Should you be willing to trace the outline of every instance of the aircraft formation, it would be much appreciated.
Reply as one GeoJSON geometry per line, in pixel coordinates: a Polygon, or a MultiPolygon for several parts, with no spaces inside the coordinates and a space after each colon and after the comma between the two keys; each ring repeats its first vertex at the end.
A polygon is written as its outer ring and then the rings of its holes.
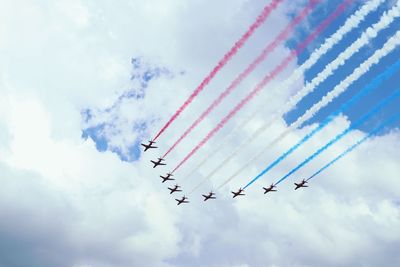
{"type": "MultiPolygon", "coordinates": [[[[172,178],[173,174],[168,172],[165,176],[162,175],[158,176],[162,179],[161,183],[164,183],[168,181],[173,181],[176,179],[172,178]]],[[[202,194],[203,200],[204,202],[211,199],[216,199],[216,195],[212,190],[207,194],[202,194]]],[[[157,158],[157,160],[149,160],[153,164],[153,168],[160,166],[166,165],[165,163],[161,163],[165,160],[162,158],[157,158]]],[[[171,194],[178,192],[183,192],[180,185],[176,184],[172,187],[167,187],[171,194]]],[[[240,188],[236,191],[231,191],[233,199],[239,196],[245,196],[244,189],[240,188]]],[[[158,148],[152,145],[156,142],[152,141],[148,141],[148,144],[142,143],[141,144],[144,148],[144,152],[151,148],[158,148]]],[[[177,202],[177,206],[185,203],[189,203],[188,199],[185,195],[180,199],[175,199],[177,202]]],[[[302,187],[309,187],[305,184],[308,182],[303,179],[300,183],[295,183],[295,190],[296,190],[302,187]]],[[[276,192],[275,185],[271,184],[269,188],[263,187],[264,191],[265,190],[264,194],[271,192],[276,192]]]]}
{"type": "MultiPolygon", "coordinates": [[[[400,44],[400,29],[394,25],[399,25],[400,11],[400,1],[374,0],[359,2],[352,0],[344,0],[339,3],[328,16],[324,17],[292,51],[279,62],[273,62],[276,66],[263,77],[251,90],[247,90],[245,97],[237,101],[215,126],[174,166],[170,172],[160,176],[162,184],[174,181],[175,186],[167,186],[170,195],[183,192],[176,172],[184,165],[230,121],[246,106],[255,99],[260,98],[259,93],[267,87],[270,97],[280,90],[290,90],[298,79],[302,78],[304,73],[319,62],[319,60],[351,34],[357,38],[349,44],[345,44],[343,50],[327,63],[323,63],[323,69],[307,82],[276,111],[272,111],[252,134],[234,147],[222,162],[200,180],[197,186],[180,198],[176,198],[177,205],[189,203],[189,197],[205,183],[221,172],[230,161],[234,159],[256,139],[267,133],[267,129],[280,120],[283,116],[297,107],[298,103],[308,95],[319,89],[320,84],[329,78],[350,61],[356,67],[349,67],[352,71],[344,78],[340,78],[337,84],[293,122],[282,132],[267,142],[263,140],[258,151],[236,171],[225,179],[220,185],[207,193],[199,194],[204,202],[217,199],[217,192],[239,176],[288,135],[310,120],[322,109],[334,101],[343,101],[314,128],[304,135],[302,139],[278,155],[274,155],[275,160],[266,163],[266,167],[261,169],[258,175],[252,178],[249,182],[238,189],[230,192],[233,198],[246,196],[247,188],[264,176],[299,148],[303,146],[318,133],[330,125],[335,118],[354,107],[357,103],[363,101],[366,96],[383,87],[384,83],[397,76],[400,70],[400,59],[394,61],[381,71],[373,74],[371,79],[365,78],[366,74],[371,74],[370,70],[382,60],[387,60],[388,56],[394,53],[400,44]],[[287,69],[289,63],[297,59],[311,43],[317,48],[309,53],[308,58],[281,82],[273,87],[270,83],[282,72],[287,69]],[[351,61],[353,55],[371,45],[382,32],[388,33],[383,39],[361,63],[351,61]],[[339,98],[356,82],[363,77],[363,81],[357,83],[356,93],[344,100],[339,98]],[[335,32],[324,39],[319,37],[330,24],[339,25],[335,32]],[[351,15],[347,15],[343,22],[332,23],[345,14],[355,2],[359,5],[351,15]],[[365,18],[374,13],[378,13],[378,20],[371,22],[365,18]],[[353,32],[365,24],[369,24],[357,32],[353,32]]],[[[167,165],[166,159],[175,149],[229,95],[280,45],[287,41],[295,31],[296,27],[313,12],[318,12],[318,6],[326,1],[320,0],[309,0],[288,23],[283,29],[241,73],[201,112],[188,128],[182,132],[162,156],[150,161],[153,169],[167,165]]],[[[262,24],[267,23],[271,13],[283,2],[289,0],[270,0],[255,21],[196,88],[159,131],[151,141],[141,144],[144,152],[157,149],[156,142],[190,105],[207,86],[219,72],[241,49],[262,24]]],[[[400,96],[400,87],[389,94],[376,98],[374,103],[365,106],[366,110],[344,130],[328,141],[299,164],[268,186],[261,187],[263,194],[277,192],[277,186],[358,127],[363,125],[378,116],[391,105],[394,105],[400,96]]],[[[294,190],[308,187],[310,180],[324,171],[375,134],[400,119],[400,109],[368,132],[366,136],[355,143],[308,178],[294,182],[294,190]]],[[[233,129],[199,161],[182,181],[188,179],[216,154],[229,145],[231,140],[239,129],[246,128],[255,116],[265,108],[264,103],[233,129]]]]}

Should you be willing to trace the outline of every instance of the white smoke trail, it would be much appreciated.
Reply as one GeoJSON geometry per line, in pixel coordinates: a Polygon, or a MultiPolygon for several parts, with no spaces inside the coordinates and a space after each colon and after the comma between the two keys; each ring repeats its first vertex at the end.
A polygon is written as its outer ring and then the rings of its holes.
{"type": "MultiPolygon", "coordinates": [[[[250,160],[245,165],[232,175],[223,183],[217,188],[219,189],[221,188],[237,176],[243,170],[270,148],[277,143],[294,130],[306,121],[313,117],[319,110],[327,105],[346,90],[352,83],[358,79],[370,69],[373,65],[378,63],[380,60],[382,58],[392,51],[396,46],[400,44],[400,31],[397,31],[395,35],[390,38],[381,49],[378,50],[370,57],[354,70],[352,74],[348,76],[343,80],[331,91],[324,96],[319,102],[315,104],[309,109],[304,114],[288,127],[285,131],[266,146],[263,150],[250,160]]],[[[376,32],[370,32],[371,35],[376,35],[376,32]]]]}
{"type": "MultiPolygon", "coordinates": [[[[368,2],[364,5],[345,21],[345,23],[332,35],[328,38],[326,38],[324,43],[318,49],[314,51],[306,61],[292,73],[293,74],[278,87],[273,90],[286,90],[297,80],[302,77],[303,73],[311,67],[336,44],[343,39],[344,35],[345,35],[360,24],[368,14],[375,10],[384,0],[374,0],[368,2]]],[[[316,81],[310,84],[307,89],[305,88],[300,92],[294,96],[277,112],[273,115],[250,137],[242,142],[233,153],[229,156],[210,173],[205,179],[209,179],[224,165],[230,160],[241,150],[266,129],[274,121],[279,118],[293,107],[302,98],[313,90],[320,81],[316,81]]],[[[217,146],[209,153],[184,177],[183,181],[186,181],[190,177],[222,148],[226,146],[230,138],[235,134],[237,130],[246,127],[247,125],[264,106],[261,106],[239,125],[232,130],[229,134],[225,136],[217,146]]]]}

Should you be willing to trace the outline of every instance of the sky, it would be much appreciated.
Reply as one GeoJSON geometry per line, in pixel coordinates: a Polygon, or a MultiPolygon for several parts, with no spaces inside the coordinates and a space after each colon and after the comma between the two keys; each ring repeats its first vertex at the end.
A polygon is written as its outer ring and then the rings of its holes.
{"type": "MultiPolygon", "coordinates": [[[[333,75],[319,86],[314,93],[306,97],[298,104],[297,108],[288,114],[285,118],[290,123],[305,112],[311,105],[329,91],[342,79],[348,75],[361,63],[374,53],[374,48],[380,48],[387,40],[391,36],[399,29],[398,21],[383,31],[366,46],[353,56],[352,60],[348,62],[333,75]]],[[[346,36],[342,42],[341,42],[324,56],[321,60],[305,73],[305,81],[311,81],[314,76],[319,72],[334,58],[361,35],[362,31],[373,23],[377,22],[382,14],[387,10],[387,5],[382,5],[376,11],[371,13],[361,25],[346,36]]],[[[320,121],[333,111],[338,108],[340,104],[353,95],[361,88],[374,78],[376,74],[384,71],[387,67],[396,62],[399,57],[400,49],[396,49],[390,56],[383,59],[381,64],[376,65],[366,74],[351,86],[348,91],[339,98],[333,103],[308,122],[310,124],[320,121]]],[[[363,107],[369,107],[374,104],[377,98],[392,92],[397,89],[394,85],[399,82],[399,76],[397,74],[383,84],[379,91],[366,97],[360,104],[344,114],[352,121],[366,111],[363,107]]],[[[332,6],[317,12],[316,16],[310,19],[310,27],[314,27],[337,5],[338,1],[327,1],[332,6]]],[[[319,44],[343,24],[347,17],[343,16],[331,24],[329,29],[319,36],[319,44]]],[[[308,50],[299,57],[298,62],[300,64],[306,60],[310,54],[308,50]]],[[[369,124],[363,125],[360,129],[366,131],[370,130],[379,123],[375,121],[375,124],[369,124]]],[[[357,9],[357,5],[353,5],[348,14],[352,14],[357,9]]],[[[393,113],[395,111],[389,108],[387,114],[393,113]]],[[[299,38],[295,38],[291,41],[295,44],[299,38]]],[[[395,128],[399,126],[398,122],[391,126],[395,128]]]]}
{"type": "Polygon", "coordinates": [[[174,177],[191,202],[177,207],[175,198],[182,195],[171,195],[158,176],[169,171],[268,73],[318,26],[342,1],[322,1],[267,58],[185,139],[168,155],[166,167],[152,169],[149,161],[163,154],[217,96],[284,28],[308,2],[284,0],[242,48],[171,126],[157,140],[158,149],[142,152],[140,143],[152,138],[253,21],[269,1],[223,0],[213,2],[165,0],[120,0],[0,1],[0,154],[0,217],[0,267],[123,267],[134,266],[169,267],[194,266],[218,267],[291,266],[400,266],[397,250],[400,244],[400,120],[385,128],[311,181],[308,188],[293,191],[293,183],[311,175],[399,110],[400,99],[396,99],[282,183],[276,192],[264,196],[262,188],[276,181],[398,89],[400,77],[397,73],[382,83],[378,88],[341,114],[298,149],[246,190],[246,197],[232,199],[231,192],[244,185],[372,81],[400,59],[400,48],[396,48],[349,86],[347,90],[244,169],[240,175],[219,190],[217,186],[281,133],[368,58],[400,29],[399,17],[381,31],[288,112],[274,121],[268,130],[247,146],[212,178],[192,193],[188,193],[239,145],[296,93],[315,78],[333,60],[398,1],[386,0],[322,57],[286,90],[279,90],[281,84],[330,36],[357,10],[368,1],[356,0],[247,105],[177,171],[174,177]],[[216,190],[217,199],[205,202],[200,195],[216,190]],[[210,159],[185,180],[182,179],[205,157],[210,159]],[[261,110],[243,127],[237,128],[257,109],[261,110]],[[223,141],[225,145],[215,154],[208,154],[223,141]]]}

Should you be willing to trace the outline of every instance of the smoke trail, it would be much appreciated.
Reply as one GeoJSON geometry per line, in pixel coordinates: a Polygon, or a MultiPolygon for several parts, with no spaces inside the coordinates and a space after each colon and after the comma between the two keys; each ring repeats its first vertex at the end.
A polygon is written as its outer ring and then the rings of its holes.
{"type": "MultiPolygon", "coordinates": [[[[343,104],[342,104],[340,108],[330,114],[319,126],[314,129],[288,150],[284,153],[272,163],[265,169],[263,175],[273,168],[275,166],[293,152],[318,132],[320,131],[326,126],[337,116],[341,113],[345,111],[360,100],[360,99],[374,90],[380,86],[383,82],[391,77],[400,70],[400,61],[398,61],[389,68],[384,72],[379,75],[360,91],[349,100],[343,104]]],[[[240,173],[241,169],[227,180],[228,181],[240,173]]],[[[253,179],[253,181],[246,186],[248,186],[257,179],[253,179]]],[[[221,187],[226,184],[226,182],[221,185],[221,187]]]]}
{"type": "Polygon", "coordinates": [[[305,180],[308,181],[316,176],[332,165],[340,159],[345,156],[356,148],[363,143],[368,139],[379,132],[385,127],[393,123],[397,120],[400,119],[400,113],[395,113],[397,114],[391,117],[379,126],[372,130],[369,134],[365,136],[350,147],[334,159],[320,169],[308,178],[308,179],[305,180]]]}
{"type": "MultiPolygon", "coordinates": [[[[286,103],[283,109],[272,117],[272,120],[268,121],[247,140],[254,139],[266,129],[271,124],[289,110],[294,107],[301,98],[314,90],[316,86],[328,77],[335,69],[341,65],[364,45],[368,44],[369,40],[377,35],[379,31],[387,27],[396,17],[400,16],[400,5],[398,4],[383,15],[379,21],[369,28],[349,47],[343,52],[333,61],[328,65],[325,68],[322,72],[286,103]]],[[[240,173],[244,169],[251,164],[266,151],[281,140],[291,132],[302,124],[321,108],[324,106],[325,100],[330,95],[328,94],[325,98],[316,105],[313,106],[309,111],[313,110],[313,113],[307,113],[289,126],[289,128],[274,140],[267,145],[263,150],[250,160],[232,176],[228,178],[222,186],[230,181],[240,173]]],[[[354,72],[350,76],[332,91],[336,95],[346,88],[346,84],[352,82],[360,77],[364,73],[358,74],[354,72]]],[[[375,62],[375,58],[371,57],[369,63],[368,61],[364,62],[364,66],[370,66],[375,62]]],[[[361,65],[358,69],[367,71],[364,67],[360,69],[361,65]]],[[[376,57],[380,58],[379,54],[375,53],[376,57]]],[[[235,156],[239,150],[236,150],[235,156]]]]}
{"type": "MultiPolygon", "coordinates": [[[[324,55],[327,51],[342,40],[345,35],[360,24],[368,14],[375,10],[384,0],[373,0],[365,4],[350,17],[345,22],[333,35],[325,39],[325,42],[316,50],[315,50],[305,62],[293,72],[291,76],[280,85],[279,89],[284,90],[288,89],[290,85],[301,77],[303,73],[316,63],[320,57],[324,55]]],[[[277,112],[269,118],[266,121],[252,136],[246,139],[220,164],[195,188],[197,188],[207,180],[211,178],[217,171],[234,157],[246,146],[269,127],[275,120],[279,118],[294,106],[304,94],[299,92],[297,97],[295,96],[277,112]]],[[[228,135],[224,137],[222,141],[209,153],[184,177],[183,181],[193,175],[196,170],[200,168],[214,155],[223,147],[224,147],[228,144],[228,140],[235,134],[237,130],[244,128],[251,120],[264,106],[262,106],[256,110],[245,120],[239,125],[234,128],[228,135]]],[[[274,88],[275,92],[278,88],[274,88]]]]}
{"type": "Polygon", "coordinates": [[[189,97],[183,104],[174,114],[170,119],[161,129],[153,139],[154,142],[170,125],[181,113],[207,85],[214,77],[230,60],[244,45],[247,41],[253,34],[265,21],[273,10],[279,5],[282,0],[272,0],[270,4],[265,7],[264,8],[261,14],[257,17],[256,21],[252,24],[250,26],[246,32],[234,45],[227,54],[226,53],[223,57],[208,75],[201,83],[192,93],[189,97]]]}
{"type": "MultiPolygon", "coordinates": [[[[281,135],[272,142],[271,141],[270,146],[274,145],[289,133],[311,117],[321,108],[328,104],[336,97],[346,90],[349,85],[360,77],[369,70],[372,65],[378,63],[382,57],[383,57],[393,50],[400,42],[400,30],[395,35],[390,38],[381,49],[377,50],[372,56],[365,61],[358,67],[354,70],[352,74],[348,76],[338,85],[335,88],[322,98],[322,100],[315,104],[301,117],[293,124],[281,135]],[[296,123],[295,127],[292,126],[296,123]]],[[[289,150],[275,161],[266,169],[264,174],[276,165],[292,152],[292,150],[289,150]]],[[[248,186],[258,179],[260,177],[255,177],[246,187],[248,186]]]]}
{"type": "Polygon", "coordinates": [[[216,127],[212,129],[200,143],[190,151],[188,155],[174,168],[173,173],[178,169],[200,148],[216,133],[239,111],[251,100],[256,96],[258,92],[287,66],[289,62],[305,49],[306,46],[324,29],[329,25],[329,23],[341,13],[343,12],[347,5],[353,1],[351,0],[347,0],[340,5],[331,15],[320,24],[314,32],[307,37],[307,39],[302,42],[295,51],[291,51],[291,53],[271,72],[264,77],[261,82],[257,84],[255,88],[233,108],[217,125],[216,127]]]}
{"type": "Polygon", "coordinates": [[[207,117],[209,113],[213,111],[227,96],[229,96],[246,77],[253,72],[256,67],[265,60],[268,55],[273,52],[274,49],[285,40],[294,29],[296,25],[300,23],[311,11],[315,6],[319,0],[317,1],[311,1],[299,14],[296,18],[292,20],[273,42],[267,45],[261,53],[252,63],[248,65],[246,69],[235,78],[231,83],[207,108],[174,143],[165,153],[162,157],[163,159],[195,128],[207,117]]]}
{"type": "Polygon", "coordinates": [[[182,178],[182,183],[183,183],[189,178],[202,166],[214,155],[221,149],[227,145],[226,141],[238,131],[244,128],[247,124],[264,106],[264,103],[263,106],[261,106],[256,110],[251,113],[248,117],[239,124],[234,127],[227,136],[223,137],[223,140],[215,146],[211,153],[210,153],[206,156],[200,161],[198,163],[189,173],[182,178]]]}
{"type": "MultiPolygon", "coordinates": [[[[326,95],[317,103],[313,105],[310,109],[297,120],[289,126],[287,130],[280,135],[271,142],[258,154],[252,159],[255,159],[262,155],[265,151],[277,143],[290,133],[295,129],[306,121],[314,116],[316,112],[327,105],[342,93],[355,81],[369,70],[371,66],[379,62],[381,58],[385,56],[395,48],[400,42],[400,30],[395,35],[390,38],[381,49],[377,50],[374,54],[354,70],[352,74],[348,76],[338,85],[331,91],[326,95]]],[[[268,170],[275,166],[277,164],[283,159],[279,158],[280,160],[274,162],[268,170]]],[[[249,161],[246,165],[237,172],[236,175],[241,172],[244,168],[248,166],[251,162],[249,161]]],[[[230,179],[228,182],[234,177],[230,177],[230,179]]],[[[286,157],[287,155],[283,156],[286,157]]]]}
{"type": "Polygon", "coordinates": [[[356,122],[341,133],[331,140],[325,145],[319,149],[312,155],[305,160],[296,167],[289,172],[279,180],[274,184],[277,185],[283,181],[292,174],[304,166],[332,145],[334,144],[346,135],[352,130],[354,129],[366,121],[372,116],[385,106],[387,105],[397,97],[400,96],[400,90],[396,90],[395,93],[390,96],[381,102],[381,103],[368,113],[358,120],[356,122]]]}

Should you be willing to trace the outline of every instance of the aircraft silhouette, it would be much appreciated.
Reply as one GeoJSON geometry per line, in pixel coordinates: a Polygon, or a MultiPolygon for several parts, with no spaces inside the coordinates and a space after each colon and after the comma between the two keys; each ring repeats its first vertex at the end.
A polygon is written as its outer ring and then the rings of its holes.
{"type": "Polygon", "coordinates": [[[148,141],[149,143],[148,145],[141,143],[141,144],[144,148],[144,152],[145,152],[149,149],[153,148],[157,148],[158,147],[152,145],[156,142],[152,141],[148,141]]]}
{"type": "Polygon", "coordinates": [[[293,183],[296,185],[295,190],[296,190],[302,187],[308,187],[308,186],[304,184],[309,183],[304,179],[299,183],[293,183]]]}
{"type": "Polygon", "coordinates": [[[231,191],[232,195],[233,193],[233,198],[234,198],[238,196],[242,196],[246,195],[244,193],[242,194],[243,190],[244,191],[241,187],[237,192],[231,191]]]}
{"type": "Polygon", "coordinates": [[[265,187],[262,188],[265,190],[264,194],[268,193],[269,192],[275,192],[278,190],[274,189],[276,186],[272,184],[267,188],[265,187]]]}
{"type": "Polygon", "coordinates": [[[162,183],[167,182],[165,181],[176,180],[174,179],[169,177],[173,176],[173,174],[169,173],[168,172],[166,176],[164,176],[160,175],[160,176],[162,179],[162,183]]]}
{"type": "Polygon", "coordinates": [[[168,187],[169,191],[170,189],[170,194],[174,193],[175,192],[179,192],[183,191],[179,189],[180,187],[180,186],[176,184],[174,188],[172,188],[168,187]]]}
{"type": "Polygon", "coordinates": [[[190,202],[185,200],[189,199],[185,196],[183,196],[182,199],[174,199],[178,202],[177,205],[179,205],[183,203],[188,203],[190,202]]]}
{"type": "Polygon", "coordinates": [[[165,160],[162,158],[158,158],[158,161],[151,160],[150,162],[154,164],[153,168],[154,168],[160,165],[160,166],[165,165],[167,164],[161,162],[165,160]]]}
{"type": "Polygon", "coordinates": [[[215,195],[216,194],[211,191],[208,195],[203,195],[205,194],[201,195],[204,197],[204,201],[207,201],[209,199],[216,199],[215,195]]]}

